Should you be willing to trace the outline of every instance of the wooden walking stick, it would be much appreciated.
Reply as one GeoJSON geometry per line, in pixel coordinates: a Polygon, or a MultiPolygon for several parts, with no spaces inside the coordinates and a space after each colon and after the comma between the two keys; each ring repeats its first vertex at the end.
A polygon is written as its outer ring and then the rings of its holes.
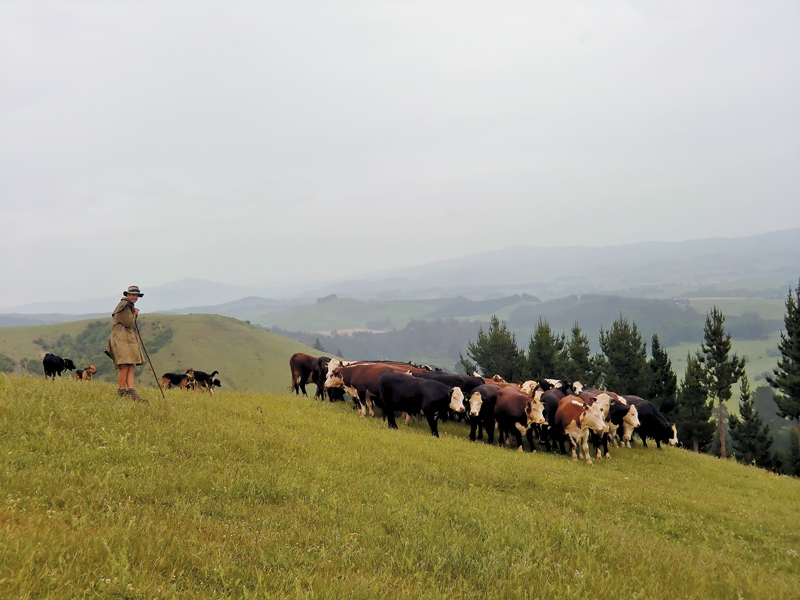
{"type": "Polygon", "coordinates": [[[161,383],[155,372],[152,362],[147,351],[140,332],[138,325],[138,320],[135,320],[135,329],[143,350],[150,366],[155,379],[158,386],[163,399],[165,399],[165,397],[161,383]]]}

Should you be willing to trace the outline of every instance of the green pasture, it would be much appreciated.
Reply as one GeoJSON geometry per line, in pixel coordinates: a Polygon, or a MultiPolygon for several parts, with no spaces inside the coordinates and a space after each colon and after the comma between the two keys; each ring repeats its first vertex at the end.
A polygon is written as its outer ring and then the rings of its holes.
{"type": "Polygon", "coordinates": [[[148,405],[118,398],[113,384],[0,375],[0,597],[31,599],[92,598],[332,598],[651,599],[796,599],[800,575],[800,480],[678,449],[621,449],[592,466],[557,455],[521,453],[467,440],[464,425],[445,423],[437,440],[421,422],[390,431],[381,417],[361,418],[346,403],[331,404],[284,394],[253,394],[225,391],[211,395],[170,390],[163,401],[156,389],[143,389],[148,405]]]}
{"type": "MultiPolygon", "coordinates": [[[[280,393],[289,389],[291,380],[288,362],[290,356],[296,352],[304,352],[317,356],[318,352],[300,342],[256,327],[246,322],[222,316],[204,314],[182,315],[142,314],[142,321],[161,324],[173,330],[172,340],[157,351],[148,351],[158,378],[165,372],[181,371],[189,367],[210,373],[216,370],[224,390],[280,393]]],[[[0,353],[19,361],[27,359],[37,363],[35,374],[43,374],[39,366],[45,351],[34,340],[43,339],[53,342],[65,334],[75,338],[94,320],[30,327],[0,328],[0,353]]],[[[136,387],[157,385],[148,364],[136,368],[136,387]]],[[[104,364],[106,374],[100,378],[109,381],[115,380],[116,374],[109,359],[101,355],[98,365],[104,364]]],[[[105,340],[98,345],[97,352],[101,352],[105,345],[105,340]]],[[[149,337],[143,333],[146,346],[149,337]]],[[[81,368],[87,365],[79,363],[76,367],[81,368]]]]}
{"type": "MultiPolygon", "coordinates": [[[[778,355],[778,344],[780,337],[780,333],[776,333],[763,340],[740,340],[732,339],[732,351],[740,357],[746,357],[746,368],[751,389],[767,384],[761,375],[765,372],[772,373],[773,369],[777,367],[778,355]]],[[[692,344],[683,344],[666,349],[671,359],[674,370],[680,382],[683,377],[686,367],[687,352],[693,356],[700,350],[700,343],[692,344]]],[[[733,389],[734,398],[738,398],[738,386],[733,389]]]]}
{"type": "Polygon", "coordinates": [[[710,314],[714,306],[718,307],[726,317],[741,316],[746,313],[758,313],[761,318],[769,320],[783,320],[786,313],[786,297],[779,299],[757,298],[726,298],[692,299],[687,303],[702,315],[710,314]]]}

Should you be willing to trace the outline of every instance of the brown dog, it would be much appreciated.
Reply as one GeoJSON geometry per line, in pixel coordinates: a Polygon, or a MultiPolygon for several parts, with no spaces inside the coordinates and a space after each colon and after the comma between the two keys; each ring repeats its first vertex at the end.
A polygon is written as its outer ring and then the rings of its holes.
{"type": "Polygon", "coordinates": [[[91,365],[81,370],[76,370],[75,375],[75,380],[92,381],[92,375],[97,372],[95,365],[91,365]]]}

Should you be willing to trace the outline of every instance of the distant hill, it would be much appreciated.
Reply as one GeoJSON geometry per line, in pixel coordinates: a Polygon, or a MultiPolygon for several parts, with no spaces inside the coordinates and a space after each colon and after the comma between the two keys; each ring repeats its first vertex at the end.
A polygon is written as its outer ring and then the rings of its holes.
{"type": "MultiPolygon", "coordinates": [[[[800,272],[800,228],[740,238],[714,238],[676,242],[647,242],[609,246],[593,245],[602,233],[580,231],[580,223],[574,231],[565,231],[565,238],[576,243],[565,247],[517,246],[404,268],[375,272],[357,279],[324,281],[309,273],[307,284],[290,286],[234,286],[190,277],[158,286],[143,285],[148,295],[141,307],[149,312],[218,313],[247,319],[315,304],[318,299],[333,295],[365,301],[433,300],[462,297],[477,301],[495,299],[513,295],[530,295],[546,300],[577,294],[598,294],[653,298],[716,297],[744,296],[766,298],[785,298],[787,289],[796,285],[800,272]]],[[[72,314],[77,315],[105,313],[113,307],[116,297],[79,300],[49,301],[2,309],[4,315],[72,314]]]]}
{"type": "MultiPolygon", "coordinates": [[[[231,318],[213,315],[142,315],[142,326],[145,345],[152,340],[148,333],[152,327],[159,326],[171,330],[171,339],[156,350],[148,349],[158,378],[167,371],[181,371],[188,367],[210,372],[216,370],[224,388],[244,392],[285,393],[290,385],[289,358],[294,352],[304,352],[314,355],[320,354],[303,343],[231,318]]],[[[95,323],[110,328],[110,318],[28,327],[0,328],[0,355],[8,356],[19,365],[29,363],[34,374],[41,374],[41,358],[45,352],[41,344],[54,345],[64,336],[68,336],[74,345],[95,323]]],[[[105,331],[96,336],[89,351],[98,368],[99,379],[113,381],[116,373],[110,360],[101,353],[108,335],[105,331]]],[[[153,376],[148,365],[137,368],[137,385],[156,386],[153,376]]],[[[84,368],[84,357],[72,355],[79,369],[84,368]]]]}

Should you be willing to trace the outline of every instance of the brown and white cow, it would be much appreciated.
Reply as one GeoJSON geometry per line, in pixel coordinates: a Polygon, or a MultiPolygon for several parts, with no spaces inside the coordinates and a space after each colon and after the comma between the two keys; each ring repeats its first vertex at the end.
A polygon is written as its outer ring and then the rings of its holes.
{"type": "Polygon", "coordinates": [[[606,428],[603,413],[599,405],[588,405],[576,396],[568,395],[561,399],[554,420],[557,431],[567,436],[572,448],[572,460],[576,462],[581,452],[589,465],[593,464],[589,454],[588,441],[590,430],[602,435],[606,428]]]}
{"type": "Polygon", "coordinates": [[[532,426],[544,424],[545,420],[543,416],[543,406],[541,401],[538,397],[530,398],[517,387],[505,386],[500,385],[498,391],[494,411],[494,417],[499,429],[501,443],[505,439],[513,436],[516,442],[516,448],[522,452],[522,434],[526,435],[532,452],[536,450],[532,426]]]}
{"type": "Polygon", "coordinates": [[[313,368],[317,357],[298,352],[294,354],[290,357],[289,363],[292,381],[289,389],[294,391],[296,395],[307,395],[305,388],[306,384],[312,383],[313,368]]]}
{"type": "Polygon", "coordinates": [[[379,382],[379,377],[382,372],[388,370],[403,372],[408,371],[415,373],[424,371],[424,369],[413,367],[406,363],[388,361],[362,362],[353,362],[345,363],[332,360],[329,364],[327,377],[325,381],[325,388],[343,388],[345,392],[351,395],[354,400],[354,408],[358,408],[363,417],[369,409],[370,416],[374,416],[373,399],[380,399],[379,382]]]}

